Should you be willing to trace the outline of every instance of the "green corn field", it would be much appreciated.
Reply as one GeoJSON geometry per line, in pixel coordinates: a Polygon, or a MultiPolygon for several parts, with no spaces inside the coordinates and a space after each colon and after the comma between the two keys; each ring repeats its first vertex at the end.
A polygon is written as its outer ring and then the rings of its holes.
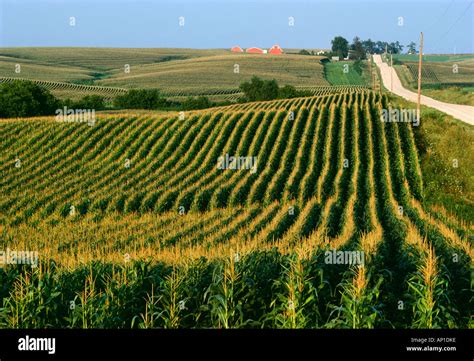
{"type": "Polygon", "coordinates": [[[38,265],[6,265],[0,271],[0,328],[463,328],[472,327],[471,279],[472,247],[468,238],[473,226],[424,206],[423,180],[412,123],[381,122],[382,109],[398,106],[386,96],[359,86],[316,88],[312,97],[237,104],[191,112],[159,114],[136,113],[98,114],[94,125],[60,122],[53,117],[0,120],[0,250],[38,251],[38,265]],[[256,159],[253,169],[218,169],[218,159],[227,155],[256,159]],[[363,263],[328,262],[328,251],[363,255],[363,263]]]}

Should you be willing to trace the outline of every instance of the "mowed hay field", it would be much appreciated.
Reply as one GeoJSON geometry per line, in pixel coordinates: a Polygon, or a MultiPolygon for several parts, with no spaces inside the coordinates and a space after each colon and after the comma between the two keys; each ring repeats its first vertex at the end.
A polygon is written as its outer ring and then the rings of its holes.
{"type": "Polygon", "coordinates": [[[338,93],[304,98],[244,104],[186,113],[184,119],[177,114],[116,114],[99,116],[95,125],[56,122],[53,118],[6,120],[0,121],[0,167],[2,174],[0,212],[0,249],[39,251],[40,266],[7,266],[0,271],[1,327],[29,327],[160,327],[169,328],[188,327],[365,328],[382,327],[413,328],[469,327],[470,317],[470,271],[473,251],[468,239],[473,226],[458,221],[441,210],[431,214],[423,205],[423,185],[413,131],[409,123],[381,123],[380,112],[389,106],[387,97],[365,90],[347,90],[338,93]],[[256,157],[256,169],[218,169],[218,158],[227,154],[256,157]],[[328,250],[347,251],[338,261],[324,254],[328,250]],[[363,262],[348,264],[346,255],[363,255],[363,262]]]}
{"type": "Polygon", "coordinates": [[[280,85],[311,86],[325,86],[330,85],[324,78],[323,65],[318,61],[322,58],[317,56],[254,54],[235,54],[227,50],[159,49],[112,49],[90,48],[0,48],[0,77],[65,82],[123,88],[158,88],[165,94],[178,96],[202,94],[212,94],[218,92],[230,92],[238,90],[240,83],[250,79],[253,75],[266,79],[276,79],[280,85]],[[21,72],[15,72],[17,63],[21,65],[21,72]]]}

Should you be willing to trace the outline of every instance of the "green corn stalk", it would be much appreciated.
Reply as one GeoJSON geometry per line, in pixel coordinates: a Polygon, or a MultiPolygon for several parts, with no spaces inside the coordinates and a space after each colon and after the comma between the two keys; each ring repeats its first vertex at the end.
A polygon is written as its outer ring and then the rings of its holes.
{"type": "Polygon", "coordinates": [[[273,309],[265,318],[264,324],[269,322],[273,327],[278,328],[293,329],[302,328],[317,327],[316,323],[319,318],[319,311],[317,306],[318,300],[318,292],[325,284],[322,278],[322,273],[319,273],[319,286],[317,290],[312,282],[313,278],[305,268],[302,258],[296,254],[288,256],[288,265],[283,265],[283,277],[274,282],[274,288],[277,290],[276,297],[270,305],[273,309]]]}
{"type": "Polygon", "coordinates": [[[145,305],[145,313],[140,314],[140,316],[134,316],[131,324],[131,328],[134,328],[136,322],[138,319],[138,328],[147,329],[154,328],[158,318],[159,318],[160,314],[157,310],[157,305],[161,298],[155,296],[154,292],[154,288],[152,284],[151,294],[147,294],[147,297],[145,305]]]}
{"type": "Polygon", "coordinates": [[[433,248],[429,247],[424,257],[423,261],[418,268],[418,270],[408,281],[409,291],[413,300],[413,314],[414,316],[412,326],[414,328],[423,328],[427,329],[438,328],[454,327],[455,323],[450,311],[450,304],[448,288],[448,282],[438,270],[438,259],[435,255],[433,248]]]}
{"type": "Polygon", "coordinates": [[[236,267],[236,263],[234,258],[230,257],[217,265],[213,273],[212,282],[205,294],[203,299],[207,300],[210,310],[212,323],[214,327],[227,329],[232,328],[238,328],[244,326],[242,307],[241,301],[239,301],[240,292],[238,291],[241,280],[240,274],[236,267]]]}
{"type": "Polygon", "coordinates": [[[158,317],[164,328],[171,329],[175,329],[180,327],[182,316],[185,310],[185,299],[181,299],[183,292],[184,271],[175,266],[170,275],[167,276],[162,284],[162,294],[160,298],[160,307],[162,311],[158,313],[158,317]]]}
{"type": "Polygon", "coordinates": [[[351,277],[347,280],[342,282],[339,286],[341,290],[341,304],[337,306],[333,305],[332,310],[329,317],[330,321],[324,326],[330,328],[350,328],[354,329],[365,328],[374,328],[381,320],[381,312],[378,310],[379,306],[377,302],[380,294],[380,287],[383,280],[381,276],[373,287],[369,287],[370,281],[370,275],[367,274],[364,266],[357,266],[350,270],[351,277]]]}

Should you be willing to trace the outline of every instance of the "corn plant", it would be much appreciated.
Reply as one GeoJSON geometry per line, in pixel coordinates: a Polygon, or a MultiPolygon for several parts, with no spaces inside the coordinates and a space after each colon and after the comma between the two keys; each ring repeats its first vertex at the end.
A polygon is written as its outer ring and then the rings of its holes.
{"type": "Polygon", "coordinates": [[[145,306],[145,312],[140,314],[139,316],[134,316],[131,323],[131,328],[134,328],[135,324],[137,324],[138,328],[147,329],[156,327],[157,321],[161,314],[158,310],[158,304],[160,300],[160,297],[156,297],[154,293],[154,289],[152,285],[151,293],[147,295],[145,306]]]}
{"type": "Polygon", "coordinates": [[[308,273],[309,268],[305,268],[302,257],[295,253],[287,257],[288,265],[282,265],[283,269],[282,278],[274,281],[275,296],[270,306],[272,310],[265,318],[264,323],[276,328],[303,328],[318,327],[314,320],[319,318],[319,313],[317,304],[318,300],[318,292],[324,285],[322,277],[322,272],[318,274],[319,280],[308,273]],[[313,284],[314,280],[318,281],[318,287],[313,284]]]}
{"type": "Polygon", "coordinates": [[[418,268],[418,270],[408,281],[409,290],[413,300],[413,319],[412,328],[441,328],[453,326],[453,319],[449,311],[450,304],[448,288],[448,282],[439,271],[438,260],[432,247],[428,247],[427,253],[418,268]]]}
{"type": "Polygon", "coordinates": [[[241,280],[240,274],[236,267],[236,263],[234,258],[230,257],[219,263],[215,268],[213,273],[212,282],[205,294],[204,298],[209,305],[212,323],[213,327],[225,329],[243,327],[244,323],[239,289],[241,280]]]}
{"type": "Polygon", "coordinates": [[[332,328],[350,328],[354,329],[363,328],[374,328],[380,323],[382,315],[380,310],[381,306],[378,302],[380,291],[380,286],[383,279],[380,277],[374,285],[370,287],[370,275],[367,275],[364,266],[358,266],[351,269],[349,273],[352,277],[347,280],[342,282],[339,286],[341,295],[341,301],[340,305],[332,305],[333,310],[330,315],[330,320],[326,326],[332,328]]]}

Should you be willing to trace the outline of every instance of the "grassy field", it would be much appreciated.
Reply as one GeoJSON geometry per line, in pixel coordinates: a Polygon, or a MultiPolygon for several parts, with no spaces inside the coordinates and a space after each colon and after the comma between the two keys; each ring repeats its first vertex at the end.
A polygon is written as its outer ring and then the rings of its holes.
{"type": "Polygon", "coordinates": [[[447,87],[440,89],[425,89],[421,92],[425,95],[433,98],[447,103],[462,104],[467,105],[474,106],[474,88],[464,87],[447,87]]]}
{"type": "MultiPolygon", "coordinates": [[[[431,54],[429,55],[423,55],[423,61],[434,62],[450,62],[457,61],[472,60],[474,56],[473,54],[448,55],[437,55],[431,54]]],[[[398,60],[404,62],[417,62],[419,59],[419,54],[413,54],[411,55],[407,54],[394,54],[393,56],[394,60],[398,60]]]]}
{"type": "MultiPolygon", "coordinates": [[[[381,123],[380,110],[399,103],[371,91],[346,89],[329,95],[244,104],[186,113],[184,118],[176,113],[101,113],[94,125],[56,122],[53,118],[0,120],[0,159],[2,199],[0,205],[0,249],[38,250],[40,268],[7,266],[0,271],[1,327],[106,327],[118,328],[180,327],[367,328],[382,327],[411,328],[468,327],[470,317],[469,294],[472,247],[468,240],[472,225],[426,203],[426,182],[418,159],[426,154],[416,146],[420,133],[409,123],[381,123]],[[218,158],[227,154],[257,158],[254,169],[219,169],[218,158]],[[326,251],[363,252],[364,262],[332,262],[326,251]]],[[[453,124],[451,134],[469,131],[453,124]]],[[[439,140],[433,149],[444,148],[447,144],[439,140]]],[[[472,150],[472,142],[461,146],[472,150]]]]}
{"type": "MultiPolygon", "coordinates": [[[[474,126],[465,123],[454,119],[450,116],[428,107],[422,106],[421,122],[419,127],[414,127],[414,133],[419,152],[424,184],[425,204],[436,209],[440,206],[463,222],[471,222],[474,217],[474,175],[471,164],[474,160],[472,151],[474,142],[474,126]]],[[[416,108],[416,104],[407,101],[399,97],[391,95],[390,98],[404,108],[411,109],[416,108]]]]}
{"type": "Polygon", "coordinates": [[[340,61],[338,62],[334,62],[326,63],[324,66],[325,77],[331,85],[363,85],[365,86],[370,85],[370,78],[366,63],[364,62],[362,66],[362,71],[360,74],[355,70],[353,61],[340,61]],[[344,72],[344,69],[347,69],[347,72],[344,72]],[[347,68],[344,67],[347,65],[347,68]]]}

